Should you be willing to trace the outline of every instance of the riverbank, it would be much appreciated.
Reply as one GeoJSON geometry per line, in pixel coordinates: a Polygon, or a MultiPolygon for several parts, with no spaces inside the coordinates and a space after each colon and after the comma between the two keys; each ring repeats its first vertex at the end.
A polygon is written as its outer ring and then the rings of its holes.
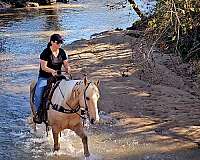
{"type": "MultiPolygon", "coordinates": [[[[89,78],[95,79],[99,79],[101,82],[100,88],[101,92],[101,98],[99,104],[99,108],[110,115],[112,119],[110,126],[114,134],[113,141],[117,140],[119,141],[126,137],[140,137],[137,144],[150,146],[149,150],[144,151],[149,159],[153,159],[161,157],[165,159],[165,157],[184,160],[193,159],[197,160],[199,156],[198,145],[200,138],[200,110],[199,87],[197,83],[191,78],[194,70],[191,65],[182,63],[178,57],[173,57],[173,62],[171,55],[162,54],[160,51],[154,48],[152,55],[148,55],[149,48],[142,31],[129,31],[125,30],[119,31],[108,31],[93,35],[90,40],[78,40],[64,47],[69,54],[72,67],[72,71],[76,77],[80,77],[84,74],[87,74],[89,78]],[[193,158],[188,158],[189,154],[193,158]],[[145,57],[150,56],[148,60],[145,57]]],[[[118,159],[131,159],[131,153],[134,153],[135,147],[128,151],[122,149],[118,157],[112,157],[118,159]]]]}

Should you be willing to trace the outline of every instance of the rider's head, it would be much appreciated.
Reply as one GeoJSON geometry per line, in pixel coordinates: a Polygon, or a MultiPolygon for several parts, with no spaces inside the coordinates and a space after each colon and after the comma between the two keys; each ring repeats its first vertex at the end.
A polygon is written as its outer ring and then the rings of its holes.
{"type": "Polygon", "coordinates": [[[57,48],[58,47],[59,49],[64,40],[62,36],[58,34],[53,34],[52,36],[51,34],[50,40],[48,46],[52,46],[57,48]]]}
{"type": "Polygon", "coordinates": [[[52,36],[51,34],[50,41],[51,41],[58,44],[62,44],[63,43],[63,39],[61,35],[57,34],[53,34],[52,36]]]}

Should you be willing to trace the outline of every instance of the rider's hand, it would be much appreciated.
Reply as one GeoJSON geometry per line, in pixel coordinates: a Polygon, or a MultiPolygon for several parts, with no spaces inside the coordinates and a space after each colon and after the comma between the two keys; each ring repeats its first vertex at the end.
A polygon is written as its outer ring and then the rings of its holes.
{"type": "Polygon", "coordinates": [[[57,71],[53,71],[52,74],[53,76],[57,76],[57,71]]]}
{"type": "Polygon", "coordinates": [[[65,72],[68,74],[70,74],[70,71],[71,69],[69,65],[66,70],[65,68],[65,72]]]}

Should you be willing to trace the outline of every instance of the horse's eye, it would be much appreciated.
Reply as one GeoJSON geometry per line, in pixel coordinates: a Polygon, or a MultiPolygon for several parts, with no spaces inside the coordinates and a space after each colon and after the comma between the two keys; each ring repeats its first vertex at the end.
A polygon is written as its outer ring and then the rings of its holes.
{"type": "Polygon", "coordinates": [[[90,100],[90,98],[88,97],[86,97],[86,100],[90,100]]]}

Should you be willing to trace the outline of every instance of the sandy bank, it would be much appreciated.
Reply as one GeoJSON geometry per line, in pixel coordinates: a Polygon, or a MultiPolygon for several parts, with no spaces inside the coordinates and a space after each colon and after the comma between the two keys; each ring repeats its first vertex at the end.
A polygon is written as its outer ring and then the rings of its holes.
{"type": "Polygon", "coordinates": [[[76,77],[80,77],[85,73],[91,78],[101,80],[101,98],[99,104],[99,108],[112,116],[118,122],[113,126],[113,131],[116,131],[116,135],[133,137],[136,136],[142,136],[141,143],[159,144],[158,148],[152,149],[152,152],[158,152],[175,151],[187,148],[195,148],[198,146],[196,142],[200,140],[200,106],[199,108],[200,100],[198,94],[198,84],[191,79],[193,69],[187,64],[182,64],[176,56],[174,59],[173,64],[169,55],[166,55],[155,49],[149,60],[147,62],[148,50],[148,45],[145,40],[142,32],[136,31],[109,31],[94,35],[92,39],[88,40],[80,40],[64,47],[70,56],[73,72],[76,73],[76,77]],[[176,64],[176,70],[173,68],[176,64]]]}

